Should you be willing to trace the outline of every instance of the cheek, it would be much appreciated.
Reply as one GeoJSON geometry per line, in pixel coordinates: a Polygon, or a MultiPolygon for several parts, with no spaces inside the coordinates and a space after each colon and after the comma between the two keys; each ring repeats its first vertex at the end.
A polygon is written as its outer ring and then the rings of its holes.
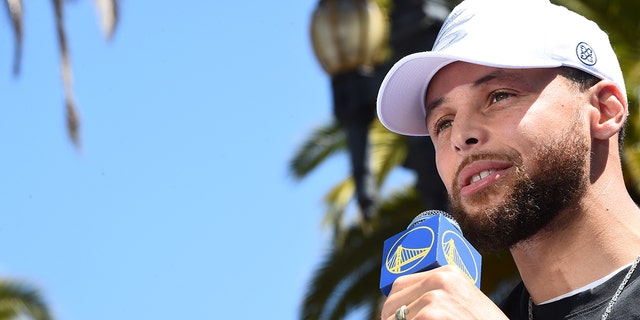
{"type": "Polygon", "coordinates": [[[438,173],[446,188],[450,192],[452,187],[456,169],[454,160],[452,158],[448,158],[441,152],[436,149],[436,165],[438,173]]]}
{"type": "Polygon", "coordinates": [[[567,130],[575,125],[574,120],[574,116],[570,114],[533,112],[529,112],[526,117],[523,117],[516,127],[513,128],[513,141],[518,142],[514,144],[521,152],[532,149],[536,146],[547,144],[552,141],[566,134],[567,130]]]}
{"type": "Polygon", "coordinates": [[[558,114],[554,114],[548,110],[551,107],[541,108],[537,108],[534,106],[521,115],[509,122],[511,127],[505,129],[503,137],[514,147],[520,152],[529,150],[539,143],[546,140],[550,133],[556,133],[561,126],[566,126],[567,120],[565,116],[558,114]]]}
{"type": "Polygon", "coordinates": [[[566,128],[575,124],[573,122],[580,118],[580,112],[578,107],[579,101],[574,97],[562,92],[555,92],[559,89],[553,90],[549,89],[542,93],[531,106],[518,115],[519,119],[510,123],[515,125],[512,129],[522,136],[526,139],[539,140],[543,140],[551,134],[562,132],[566,128]]]}

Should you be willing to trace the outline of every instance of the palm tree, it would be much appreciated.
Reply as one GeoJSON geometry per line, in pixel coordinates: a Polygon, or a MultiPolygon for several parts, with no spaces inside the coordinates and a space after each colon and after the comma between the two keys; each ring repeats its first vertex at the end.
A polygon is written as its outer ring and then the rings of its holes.
{"type": "MultiPolygon", "coordinates": [[[[344,220],[349,202],[353,200],[354,186],[350,177],[346,177],[327,193],[324,199],[327,207],[324,222],[333,232],[332,250],[325,257],[312,278],[301,308],[301,319],[341,319],[358,308],[364,308],[367,319],[378,319],[380,312],[379,307],[383,297],[378,288],[382,256],[382,242],[390,236],[406,228],[407,224],[423,207],[415,188],[411,186],[401,186],[393,194],[381,198],[377,215],[371,222],[357,221],[345,224],[344,220]]],[[[610,33],[611,38],[622,65],[630,98],[631,117],[628,122],[623,153],[623,163],[629,189],[637,202],[640,188],[640,118],[637,114],[640,90],[640,43],[636,36],[640,32],[635,14],[640,8],[640,4],[626,1],[593,0],[589,1],[557,0],[556,3],[565,5],[595,21],[610,33]]],[[[346,150],[344,135],[336,124],[331,123],[313,131],[310,137],[296,153],[290,165],[291,173],[301,180],[330,157],[346,150]]],[[[375,120],[370,131],[372,171],[376,177],[376,186],[379,190],[391,172],[401,166],[409,153],[407,138],[387,131],[375,120]]],[[[482,290],[495,300],[501,299],[518,279],[515,266],[508,252],[483,256],[483,269],[492,271],[483,273],[482,290]]]]}
{"type": "MultiPolygon", "coordinates": [[[[55,16],[56,26],[56,30],[58,38],[59,50],[61,57],[61,72],[65,93],[65,103],[67,126],[67,130],[70,138],[76,147],[80,147],[80,137],[79,128],[80,122],[73,93],[72,76],[72,71],[67,42],[66,32],[64,26],[64,0],[52,0],[55,16]]],[[[14,47],[14,57],[13,72],[16,77],[20,71],[23,41],[23,0],[6,0],[5,6],[11,20],[15,42],[14,47]]],[[[105,35],[109,40],[113,36],[118,19],[118,0],[93,0],[96,6],[100,15],[102,28],[105,35]]]]}
{"type": "Polygon", "coordinates": [[[0,279],[0,320],[7,320],[20,319],[24,317],[35,320],[52,320],[53,318],[46,304],[36,289],[25,283],[17,281],[5,279],[0,279]]]}
{"type": "MultiPolygon", "coordinates": [[[[0,320],[18,319],[23,316],[27,316],[32,319],[39,320],[48,320],[53,319],[45,303],[35,288],[23,282],[6,279],[0,279],[0,320]]],[[[72,80],[72,72],[68,49],[66,32],[64,26],[64,0],[52,0],[55,15],[56,27],[61,58],[61,71],[65,92],[65,103],[68,133],[72,142],[78,147],[80,143],[79,130],[79,120],[73,95],[72,80]]],[[[13,72],[14,76],[18,76],[20,72],[21,61],[23,46],[23,0],[7,0],[4,5],[10,17],[14,39],[14,55],[13,72]]],[[[113,35],[118,18],[118,0],[95,0],[95,4],[99,11],[103,30],[109,40],[113,35]]]]}

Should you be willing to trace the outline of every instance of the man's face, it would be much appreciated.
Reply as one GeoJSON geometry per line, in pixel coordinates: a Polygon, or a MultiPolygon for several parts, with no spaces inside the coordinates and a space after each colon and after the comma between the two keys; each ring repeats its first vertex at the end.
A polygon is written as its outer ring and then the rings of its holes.
{"type": "Polygon", "coordinates": [[[588,166],[590,141],[588,136],[589,124],[582,115],[581,96],[568,80],[557,75],[556,69],[501,69],[456,62],[440,70],[430,83],[426,98],[427,113],[426,124],[435,147],[438,171],[449,192],[452,214],[458,221],[469,240],[480,249],[489,251],[507,248],[532,236],[568,207],[577,205],[589,182],[588,166]]]}

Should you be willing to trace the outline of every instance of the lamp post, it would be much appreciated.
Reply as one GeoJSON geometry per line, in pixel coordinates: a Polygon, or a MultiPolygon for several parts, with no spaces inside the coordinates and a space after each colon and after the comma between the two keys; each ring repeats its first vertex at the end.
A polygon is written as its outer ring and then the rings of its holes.
{"type": "MultiPolygon", "coordinates": [[[[393,55],[390,60],[394,62],[411,53],[426,51],[431,49],[446,17],[450,11],[448,1],[436,0],[393,0],[393,11],[390,15],[391,27],[389,43],[393,51],[393,55]]],[[[430,209],[437,209],[448,211],[447,191],[438,174],[435,162],[435,151],[429,137],[407,136],[405,140],[407,147],[407,156],[402,166],[416,173],[415,189],[418,193],[425,208],[430,209]]]]}
{"type": "Polygon", "coordinates": [[[351,165],[351,172],[355,183],[356,195],[359,208],[365,220],[369,220],[375,212],[376,202],[374,179],[370,170],[368,138],[369,127],[375,116],[376,95],[381,81],[380,72],[376,72],[376,60],[380,55],[380,51],[386,41],[388,29],[387,20],[376,2],[372,0],[320,0],[312,16],[311,35],[314,51],[319,62],[331,78],[333,97],[333,113],[338,123],[346,133],[351,165]]]}

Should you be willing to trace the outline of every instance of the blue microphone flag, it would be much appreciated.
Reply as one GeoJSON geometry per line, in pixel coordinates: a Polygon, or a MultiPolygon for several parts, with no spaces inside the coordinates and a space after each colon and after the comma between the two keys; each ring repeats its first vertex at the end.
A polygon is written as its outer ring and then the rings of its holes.
{"type": "Polygon", "coordinates": [[[457,223],[449,214],[438,210],[431,210],[424,212],[416,217],[406,230],[391,237],[384,242],[380,283],[380,289],[385,296],[389,294],[394,281],[401,276],[418,272],[425,271],[446,265],[456,265],[463,271],[476,286],[480,289],[480,282],[481,256],[462,235],[461,231],[457,223]]]}

